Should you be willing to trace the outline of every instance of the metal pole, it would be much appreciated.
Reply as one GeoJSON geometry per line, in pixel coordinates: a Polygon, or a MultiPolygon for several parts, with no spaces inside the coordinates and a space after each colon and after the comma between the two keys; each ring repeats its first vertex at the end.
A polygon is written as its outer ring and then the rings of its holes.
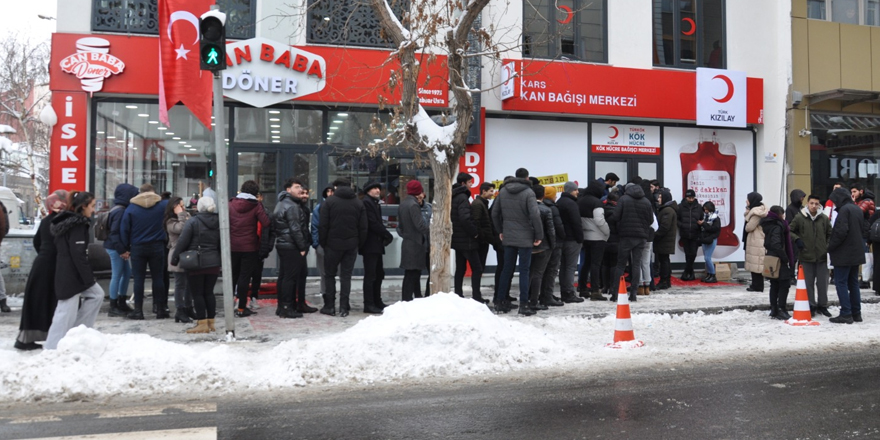
{"type": "Polygon", "coordinates": [[[218,200],[215,201],[219,216],[220,226],[221,250],[222,283],[227,340],[234,339],[235,334],[234,327],[234,304],[232,280],[231,257],[230,230],[228,199],[227,151],[225,141],[225,130],[223,94],[220,73],[214,71],[213,88],[214,138],[216,159],[215,190],[218,200]]]}

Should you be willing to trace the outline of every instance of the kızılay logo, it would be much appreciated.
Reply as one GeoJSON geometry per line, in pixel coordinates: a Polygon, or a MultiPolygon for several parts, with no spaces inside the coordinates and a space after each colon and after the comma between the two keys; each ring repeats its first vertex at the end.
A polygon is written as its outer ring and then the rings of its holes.
{"type": "Polygon", "coordinates": [[[118,58],[109,54],[110,41],[95,37],[88,37],[77,40],[77,53],[68,56],[60,62],[60,66],[63,71],[74,75],[81,80],[83,90],[92,93],[102,89],[104,79],[116,74],[122,73],[125,67],[124,62],[118,58]]]}

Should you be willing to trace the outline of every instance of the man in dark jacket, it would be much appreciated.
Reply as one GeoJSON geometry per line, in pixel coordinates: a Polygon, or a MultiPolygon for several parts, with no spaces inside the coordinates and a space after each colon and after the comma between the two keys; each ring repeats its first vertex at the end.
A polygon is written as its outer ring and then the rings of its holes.
{"type": "Polygon", "coordinates": [[[334,189],[332,185],[327,185],[322,192],[321,202],[317,203],[312,212],[310,221],[311,225],[311,236],[312,246],[316,251],[316,264],[320,278],[320,293],[323,295],[326,291],[326,287],[324,279],[325,272],[324,267],[324,249],[320,246],[319,241],[320,209],[324,200],[333,195],[334,189]]]}
{"type": "Polygon", "coordinates": [[[545,234],[545,239],[533,247],[529,271],[530,286],[529,287],[529,302],[527,308],[520,307],[519,313],[526,316],[532,315],[539,310],[547,310],[548,306],[537,304],[542,293],[542,283],[544,278],[544,274],[552,256],[552,251],[555,246],[556,235],[552,212],[549,207],[543,204],[544,194],[544,188],[542,185],[533,183],[532,189],[535,195],[543,229],[545,234]]]}
{"type": "Polygon", "coordinates": [[[427,269],[428,236],[430,232],[428,224],[421,211],[420,200],[424,193],[421,183],[417,180],[410,180],[405,187],[407,195],[401,203],[399,209],[397,231],[402,240],[400,269],[404,269],[404,276],[401,291],[403,301],[411,301],[415,297],[421,297],[420,275],[422,271],[427,269]]]}
{"type": "Polygon", "coordinates": [[[307,276],[306,257],[309,248],[308,219],[301,202],[302,182],[292,178],[286,181],[285,190],[279,193],[277,203],[273,213],[273,225],[276,235],[276,248],[280,261],[278,284],[279,299],[276,315],[283,318],[301,318],[305,307],[304,296],[297,298],[297,289],[299,282],[307,276]]]}
{"type": "MultiPolygon", "coordinates": [[[[660,282],[657,286],[658,290],[667,289],[671,287],[671,272],[670,255],[675,253],[675,242],[677,226],[677,215],[678,207],[669,190],[664,188],[660,188],[657,195],[660,208],[658,214],[658,229],[654,236],[654,251],[659,267],[660,282]]],[[[643,293],[648,294],[643,288],[643,293]]]]}
{"type": "MultiPolygon", "coordinates": [[[[541,282],[541,290],[539,298],[539,303],[543,306],[564,306],[563,302],[558,300],[553,297],[553,293],[555,286],[555,281],[558,276],[565,236],[564,226],[560,212],[555,201],[557,192],[553,186],[544,187],[543,199],[541,202],[550,209],[552,216],[552,222],[555,233],[551,254],[541,282]]],[[[544,227],[546,232],[548,227],[544,227]]]]}
{"type": "Polygon", "coordinates": [[[363,285],[364,305],[364,313],[373,314],[381,313],[386,306],[381,298],[381,287],[385,275],[384,270],[383,255],[385,251],[385,247],[393,241],[393,237],[383,224],[381,209],[379,202],[381,195],[381,183],[377,182],[367,183],[364,189],[365,195],[363,199],[363,203],[367,220],[367,228],[366,239],[360,247],[360,252],[363,257],[364,271],[363,285]]]}
{"type": "Polygon", "coordinates": [[[628,260],[632,260],[632,281],[629,296],[629,301],[637,301],[637,290],[641,274],[640,263],[654,219],[653,209],[649,200],[645,196],[644,191],[638,184],[626,184],[624,194],[619,200],[613,214],[612,220],[616,223],[619,236],[619,247],[617,264],[610,288],[612,302],[616,301],[620,280],[623,275],[628,260]]]}
{"type": "Polygon", "coordinates": [[[829,241],[828,250],[834,270],[834,281],[840,303],[840,315],[830,319],[830,322],[851,324],[855,322],[862,322],[860,299],[860,289],[858,281],[858,266],[865,263],[863,230],[865,221],[861,210],[853,201],[850,193],[841,187],[833,191],[830,198],[834,204],[837,215],[829,241]]]}
{"type": "Polygon", "coordinates": [[[166,246],[166,234],[163,221],[167,200],[162,200],[151,184],[143,184],[140,188],[140,193],[131,199],[130,204],[124,211],[120,227],[120,238],[122,245],[130,255],[134,285],[135,309],[126,316],[130,319],[143,320],[144,285],[148,266],[151,273],[153,300],[157,310],[156,319],[165,319],[170,317],[167,311],[167,295],[165,294],[163,277],[165,272],[166,246]]]}
{"type": "Polygon", "coordinates": [[[596,180],[604,186],[603,193],[601,199],[603,201],[606,199],[610,189],[617,185],[620,179],[615,173],[611,172],[606,174],[605,179],[599,178],[596,180]]]}
{"type": "Polygon", "coordinates": [[[806,196],[805,192],[799,189],[793,189],[790,194],[790,199],[791,203],[787,207],[785,213],[785,221],[790,224],[794,219],[801,211],[803,207],[803,201],[806,196]]]}
{"type": "Polygon", "coordinates": [[[230,245],[232,265],[232,279],[239,302],[235,315],[241,317],[249,316],[254,313],[247,306],[250,277],[260,262],[259,252],[260,246],[260,238],[257,232],[258,228],[268,228],[270,220],[261,203],[257,202],[257,197],[260,193],[259,185],[253,180],[243,182],[239,194],[229,202],[230,245]]]}
{"type": "Polygon", "coordinates": [[[574,286],[574,279],[578,261],[584,239],[584,235],[577,200],[579,193],[576,183],[566,182],[563,187],[563,191],[556,203],[563,227],[564,236],[560,261],[559,278],[561,297],[569,298],[569,302],[573,302],[571,298],[576,298],[574,286]]]}
{"type": "Polygon", "coordinates": [[[803,269],[805,282],[812,314],[820,313],[831,318],[831,314],[827,309],[827,293],[829,277],[827,262],[828,241],[831,233],[831,226],[830,221],[824,213],[818,196],[810,195],[808,199],[807,207],[796,214],[790,223],[790,230],[791,236],[798,261],[803,269]],[[818,302],[816,294],[818,290],[818,302]]]}
{"type": "Polygon", "coordinates": [[[453,187],[450,213],[453,231],[451,242],[451,247],[455,252],[455,262],[454,285],[455,293],[463,297],[463,279],[469,262],[472,274],[471,278],[472,292],[473,299],[480,302],[485,302],[481,295],[480,285],[483,268],[479,257],[480,232],[477,224],[473,218],[470,197],[471,193],[470,186],[473,182],[473,177],[468,173],[459,173],[456,179],[456,183],[453,187]]]}
{"type": "Polygon", "coordinates": [[[601,265],[604,254],[604,249],[610,232],[604,217],[604,207],[601,200],[603,188],[601,183],[596,181],[590,181],[588,187],[579,194],[578,201],[579,213],[584,234],[584,259],[578,279],[579,298],[570,298],[566,300],[565,296],[562,301],[575,302],[581,302],[583,298],[589,298],[593,301],[602,301],[606,299],[600,293],[601,265]],[[586,288],[589,280],[590,289],[586,288]]]}
{"type": "Polygon", "coordinates": [[[875,199],[874,195],[871,191],[866,189],[865,185],[861,183],[854,183],[851,187],[851,192],[852,198],[857,206],[862,212],[865,219],[869,219],[874,213],[875,209],[875,199]]]}
{"type": "Polygon", "coordinates": [[[124,183],[117,186],[114,192],[114,206],[107,215],[107,223],[109,227],[109,233],[103,245],[111,259],[112,274],[109,288],[110,304],[109,317],[121,317],[133,311],[125,302],[131,275],[131,269],[128,252],[122,244],[120,234],[121,221],[125,210],[130,205],[130,200],[138,194],[138,189],[132,185],[124,183]]]}
{"type": "Polygon", "coordinates": [[[479,231],[479,254],[481,266],[485,269],[486,262],[490,246],[495,246],[500,245],[497,239],[497,234],[493,225],[489,211],[489,201],[494,197],[495,191],[495,184],[488,182],[483,182],[480,186],[480,194],[476,196],[471,204],[471,216],[479,231]]]}
{"type": "Polygon", "coordinates": [[[681,243],[684,249],[686,264],[680,280],[687,281],[695,280],[694,269],[694,264],[700,244],[699,242],[700,226],[698,222],[702,220],[703,216],[703,211],[702,206],[696,199],[696,195],[694,190],[688,189],[685,195],[685,199],[679,204],[679,208],[677,220],[681,243]]]}
{"type": "Polygon", "coordinates": [[[325,282],[326,292],[323,296],[324,304],[320,312],[327,315],[335,316],[336,278],[337,270],[340,275],[340,317],[348,316],[350,309],[349,299],[351,287],[351,277],[359,248],[365,243],[367,235],[367,218],[363,201],[359,201],[349,182],[339,180],[334,183],[334,194],[324,201],[320,210],[319,243],[325,250],[325,282]]]}

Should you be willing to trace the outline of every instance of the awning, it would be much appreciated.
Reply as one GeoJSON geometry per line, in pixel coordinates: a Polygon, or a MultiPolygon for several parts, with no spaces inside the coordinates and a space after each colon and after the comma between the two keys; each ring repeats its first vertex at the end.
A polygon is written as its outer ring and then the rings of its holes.
{"type": "Polygon", "coordinates": [[[842,102],[844,108],[850,105],[856,104],[864,102],[880,103],[880,93],[872,91],[868,91],[851,89],[835,89],[806,95],[810,100],[810,105],[814,105],[824,101],[834,100],[842,102]]]}
{"type": "Polygon", "coordinates": [[[868,116],[853,116],[842,114],[812,113],[810,115],[811,125],[810,130],[827,130],[833,133],[840,132],[867,132],[880,133],[880,117],[868,116]]]}

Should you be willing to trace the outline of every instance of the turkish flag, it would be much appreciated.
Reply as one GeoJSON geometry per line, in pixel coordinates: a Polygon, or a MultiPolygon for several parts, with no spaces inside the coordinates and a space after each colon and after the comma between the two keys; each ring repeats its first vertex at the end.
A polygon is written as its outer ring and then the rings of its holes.
{"type": "Polygon", "coordinates": [[[199,49],[199,17],[209,10],[215,0],[159,0],[158,8],[159,14],[159,95],[160,121],[169,126],[168,110],[179,102],[184,104],[203,124],[206,128],[211,129],[212,100],[212,72],[200,70],[199,49]]]}

